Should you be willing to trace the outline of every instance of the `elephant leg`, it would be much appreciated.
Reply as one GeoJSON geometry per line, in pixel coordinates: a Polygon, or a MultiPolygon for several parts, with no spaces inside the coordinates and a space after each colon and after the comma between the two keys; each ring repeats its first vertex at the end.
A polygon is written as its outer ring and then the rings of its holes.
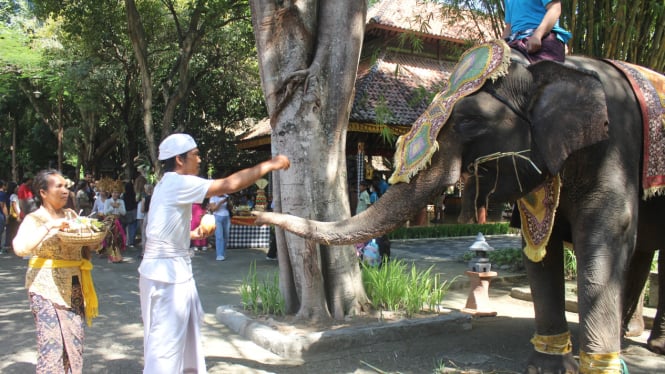
{"type": "Polygon", "coordinates": [[[544,352],[543,346],[535,342],[538,339],[545,339],[568,336],[568,324],[565,317],[565,283],[563,275],[563,242],[560,235],[556,235],[556,226],[547,246],[547,254],[541,262],[534,262],[525,257],[524,261],[532,294],[534,306],[536,330],[534,339],[534,350],[528,359],[526,373],[540,373],[549,372],[554,373],[577,372],[578,366],[568,346],[556,344],[561,352],[544,352]]]}
{"type": "Polygon", "coordinates": [[[662,314],[665,309],[665,254],[659,252],[658,265],[658,270],[659,288],[658,297],[657,312],[655,316],[651,333],[647,343],[650,350],[657,353],[665,355],[665,316],[662,314]]]}
{"type": "Polygon", "coordinates": [[[624,336],[638,336],[644,331],[643,308],[644,288],[649,272],[651,263],[653,259],[653,251],[643,250],[640,246],[640,239],[638,233],[638,242],[636,250],[631,259],[627,274],[627,280],[624,285],[623,324],[624,336]]]}
{"type": "MultiPolygon", "coordinates": [[[[622,291],[629,259],[635,247],[635,240],[637,228],[637,217],[630,214],[618,215],[612,220],[608,219],[602,211],[588,210],[577,211],[576,224],[572,225],[578,272],[577,277],[580,332],[580,367],[583,371],[601,364],[607,364],[614,370],[619,364],[619,354],[621,347],[622,303],[622,291]]],[[[637,210],[626,204],[625,209],[612,209],[611,204],[605,203],[606,210],[632,212],[637,210]]]]}
{"type": "MultiPolygon", "coordinates": [[[[631,269],[627,276],[627,285],[634,283],[636,287],[645,283],[649,273],[653,255],[665,242],[665,234],[663,225],[662,214],[665,209],[665,196],[657,196],[649,199],[640,201],[638,230],[635,256],[631,262],[631,269]],[[635,258],[643,258],[639,268],[632,270],[632,264],[636,261],[635,258]]],[[[661,253],[658,260],[658,274],[659,279],[657,311],[647,346],[654,352],[665,355],[665,324],[663,312],[665,311],[665,256],[661,253]]],[[[631,301],[627,296],[626,301],[631,301]]]]}

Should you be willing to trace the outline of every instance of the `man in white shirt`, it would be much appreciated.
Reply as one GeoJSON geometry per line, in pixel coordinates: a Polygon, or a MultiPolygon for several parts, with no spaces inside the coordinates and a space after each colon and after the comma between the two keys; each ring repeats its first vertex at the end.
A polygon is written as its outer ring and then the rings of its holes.
{"type": "Polygon", "coordinates": [[[209,180],[198,177],[201,159],[194,139],[190,135],[177,133],[165,138],[159,146],[159,160],[163,161],[165,174],[155,187],[147,217],[145,252],[140,268],[140,297],[144,330],[144,374],[180,373],[187,372],[206,373],[206,369],[200,333],[200,326],[204,316],[192,272],[189,244],[191,239],[203,239],[211,234],[200,227],[190,231],[191,207],[194,202],[202,202],[204,198],[235,192],[250,186],[265,174],[272,171],[286,169],[291,165],[288,158],[281,155],[221,179],[209,180]]]}

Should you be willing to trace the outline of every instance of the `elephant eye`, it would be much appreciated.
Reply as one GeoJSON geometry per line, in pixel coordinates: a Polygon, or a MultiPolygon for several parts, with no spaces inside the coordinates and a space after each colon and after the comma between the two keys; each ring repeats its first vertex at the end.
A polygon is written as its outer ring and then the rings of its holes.
{"type": "Polygon", "coordinates": [[[476,115],[460,115],[450,119],[454,120],[454,130],[462,137],[463,141],[469,141],[477,138],[489,132],[488,120],[482,116],[476,115]]]}

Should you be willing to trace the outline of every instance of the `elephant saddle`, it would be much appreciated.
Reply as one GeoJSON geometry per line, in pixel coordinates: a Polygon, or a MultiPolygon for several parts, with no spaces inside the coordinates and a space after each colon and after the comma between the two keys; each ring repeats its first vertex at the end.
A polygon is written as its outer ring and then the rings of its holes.
{"type": "Polygon", "coordinates": [[[623,73],[631,85],[641,109],[644,135],[642,180],[643,194],[643,199],[665,194],[665,76],[646,68],[624,62],[609,60],[605,60],[623,73]]]}
{"type": "MultiPolygon", "coordinates": [[[[665,195],[665,76],[643,67],[623,62],[611,60],[604,60],[622,72],[631,85],[641,109],[644,138],[643,151],[643,165],[642,176],[643,200],[658,195],[665,195]]],[[[526,243],[524,252],[531,261],[538,262],[542,260],[546,254],[545,248],[550,236],[554,219],[554,214],[558,205],[560,182],[557,177],[548,181],[531,193],[517,202],[520,214],[522,233],[526,243]]]]}

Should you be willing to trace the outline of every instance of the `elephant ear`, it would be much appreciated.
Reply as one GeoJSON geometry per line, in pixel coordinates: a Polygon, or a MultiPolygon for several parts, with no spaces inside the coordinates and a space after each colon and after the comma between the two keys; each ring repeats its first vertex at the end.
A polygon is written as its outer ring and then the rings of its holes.
{"type": "Polygon", "coordinates": [[[606,99],[603,87],[597,75],[593,72],[568,66],[552,61],[541,61],[527,67],[534,79],[534,90],[530,106],[533,148],[541,154],[552,176],[558,174],[566,159],[574,152],[608,138],[608,117],[606,99]]]}

